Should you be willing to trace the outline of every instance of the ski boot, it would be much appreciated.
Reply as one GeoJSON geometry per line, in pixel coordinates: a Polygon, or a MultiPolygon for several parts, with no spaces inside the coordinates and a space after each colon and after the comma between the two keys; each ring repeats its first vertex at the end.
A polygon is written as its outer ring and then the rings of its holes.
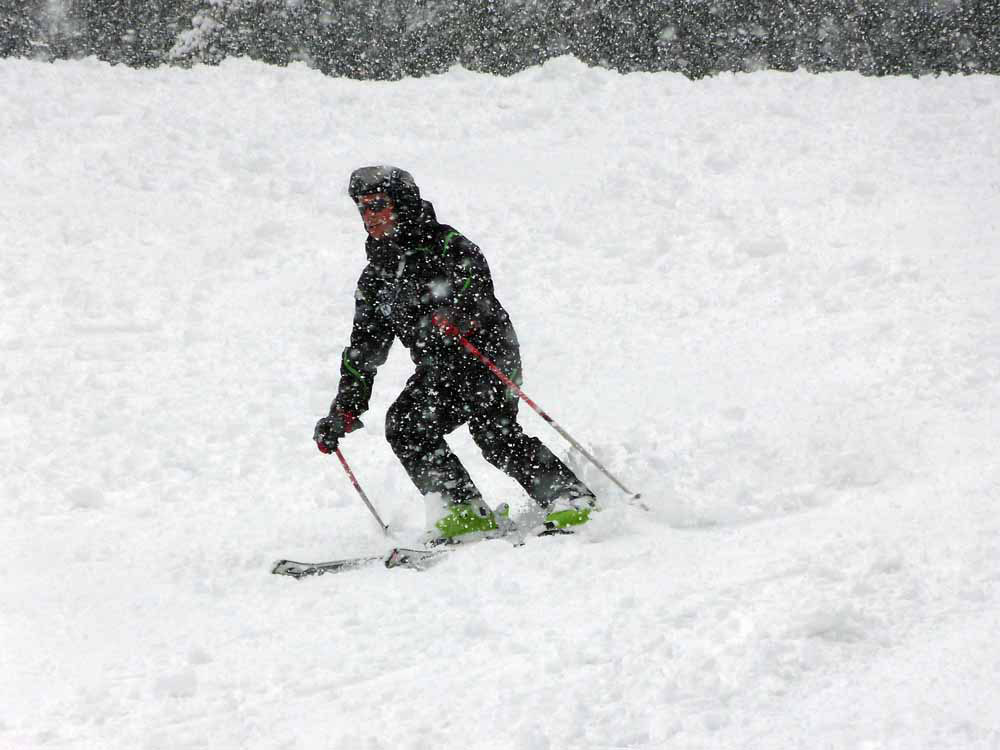
{"type": "Polygon", "coordinates": [[[544,520],[545,532],[557,533],[571,526],[577,526],[585,523],[589,520],[591,511],[598,509],[595,496],[589,493],[578,491],[573,491],[554,500],[543,510],[546,514],[544,520]]]}
{"type": "Polygon", "coordinates": [[[503,503],[492,510],[485,503],[481,502],[468,502],[450,503],[445,506],[444,513],[435,521],[426,536],[426,543],[429,547],[444,544],[456,544],[484,539],[501,537],[511,532],[514,524],[509,517],[510,512],[508,503],[503,503]]]}

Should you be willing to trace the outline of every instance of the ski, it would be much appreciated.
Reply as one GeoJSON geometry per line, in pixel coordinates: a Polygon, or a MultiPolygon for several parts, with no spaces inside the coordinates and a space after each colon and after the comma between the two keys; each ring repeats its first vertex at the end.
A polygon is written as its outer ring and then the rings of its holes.
{"type": "MultiPolygon", "coordinates": [[[[289,560],[278,560],[272,567],[272,574],[289,576],[296,579],[312,576],[344,572],[373,566],[381,562],[386,569],[399,568],[420,571],[425,570],[439,562],[452,551],[487,539],[503,539],[509,536],[495,536],[477,540],[458,543],[440,543],[427,549],[419,549],[400,547],[393,548],[386,555],[376,556],[365,556],[315,563],[300,562],[289,560]]],[[[571,530],[548,526],[535,536],[565,535],[572,534],[571,530]]],[[[514,547],[523,545],[524,539],[514,541],[514,547]]]]}
{"type": "Polygon", "coordinates": [[[414,570],[424,570],[441,561],[454,547],[446,547],[444,548],[422,549],[394,548],[384,559],[384,566],[391,569],[399,567],[414,570]]]}
{"type": "Polygon", "coordinates": [[[334,573],[364,568],[384,559],[381,557],[369,556],[314,563],[299,562],[285,559],[276,561],[270,570],[273,574],[290,576],[296,579],[314,575],[322,575],[328,573],[334,573]]]}
{"type": "Polygon", "coordinates": [[[367,556],[315,563],[300,562],[289,560],[280,560],[274,563],[271,572],[277,575],[284,575],[299,579],[306,577],[349,571],[369,567],[381,562],[386,568],[404,568],[416,570],[424,570],[431,565],[433,560],[443,557],[451,548],[444,548],[424,550],[397,547],[391,550],[387,555],[377,556],[367,556]]]}

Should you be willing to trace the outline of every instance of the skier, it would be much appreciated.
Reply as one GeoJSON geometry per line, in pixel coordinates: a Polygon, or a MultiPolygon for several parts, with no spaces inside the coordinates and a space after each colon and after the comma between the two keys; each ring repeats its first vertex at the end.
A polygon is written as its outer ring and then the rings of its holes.
{"type": "Polygon", "coordinates": [[[429,501],[428,543],[452,542],[489,534],[506,525],[506,511],[493,513],[462,464],[443,437],[465,423],[486,460],[516,480],[537,504],[537,518],[556,528],[585,523],[596,504],[594,493],[538,439],[525,434],[517,421],[518,400],[488,368],[467,353],[441,326],[453,326],[516,383],[522,382],[518,341],[508,314],[496,298],[488,265],[479,248],[450,226],[438,223],[432,205],[423,199],[411,174],[393,166],[370,166],[353,171],[347,191],[359,209],[368,235],[366,245],[367,264],[358,280],[350,345],[343,351],[339,388],[328,415],[316,423],[314,438],[321,453],[335,453],[340,439],[362,426],[359,417],[367,410],[377,368],[384,363],[396,336],[407,347],[417,368],[386,415],[385,437],[419,492],[429,501]]]}

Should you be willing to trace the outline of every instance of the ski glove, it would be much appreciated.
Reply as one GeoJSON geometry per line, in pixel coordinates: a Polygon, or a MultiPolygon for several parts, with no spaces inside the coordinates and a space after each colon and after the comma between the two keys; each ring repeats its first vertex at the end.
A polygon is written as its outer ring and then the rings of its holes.
{"type": "Polygon", "coordinates": [[[441,308],[432,315],[432,323],[449,337],[457,339],[462,336],[468,336],[476,332],[479,327],[479,322],[467,315],[463,314],[452,308],[441,308]]]}
{"type": "Polygon", "coordinates": [[[337,450],[339,439],[351,432],[363,426],[362,422],[357,417],[350,413],[335,409],[329,416],[321,418],[316,424],[313,438],[321,452],[327,454],[333,453],[337,450]]]}

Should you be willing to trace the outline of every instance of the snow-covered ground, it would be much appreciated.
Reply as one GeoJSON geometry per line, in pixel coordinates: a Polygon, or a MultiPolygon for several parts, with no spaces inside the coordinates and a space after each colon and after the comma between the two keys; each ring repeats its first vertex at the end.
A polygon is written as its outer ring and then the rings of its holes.
{"type": "MultiPolygon", "coordinates": [[[[504,80],[458,71],[426,80],[366,84],[235,60],[213,69],[137,71],[95,63],[0,62],[0,548],[0,748],[424,750],[428,748],[1000,748],[1000,78],[911,79],[766,73],[693,81],[667,74],[622,76],[562,59],[504,80]],[[336,462],[314,450],[311,428],[333,398],[363,255],[363,227],[344,190],[352,167],[381,161],[410,168],[440,216],[483,247],[523,345],[526,391],[646,499],[653,511],[634,509],[596,470],[581,468],[608,508],[580,536],[468,547],[428,572],[367,570],[297,582],[268,574],[273,559],[324,560],[411,542],[423,531],[423,506],[383,439],[382,417],[412,367],[399,347],[380,374],[366,428],[342,446],[396,539],[385,541],[336,462]]],[[[463,429],[450,440],[490,498],[524,505],[521,490],[486,464],[463,429]]],[[[568,456],[560,437],[525,407],[525,426],[568,456]]]]}

